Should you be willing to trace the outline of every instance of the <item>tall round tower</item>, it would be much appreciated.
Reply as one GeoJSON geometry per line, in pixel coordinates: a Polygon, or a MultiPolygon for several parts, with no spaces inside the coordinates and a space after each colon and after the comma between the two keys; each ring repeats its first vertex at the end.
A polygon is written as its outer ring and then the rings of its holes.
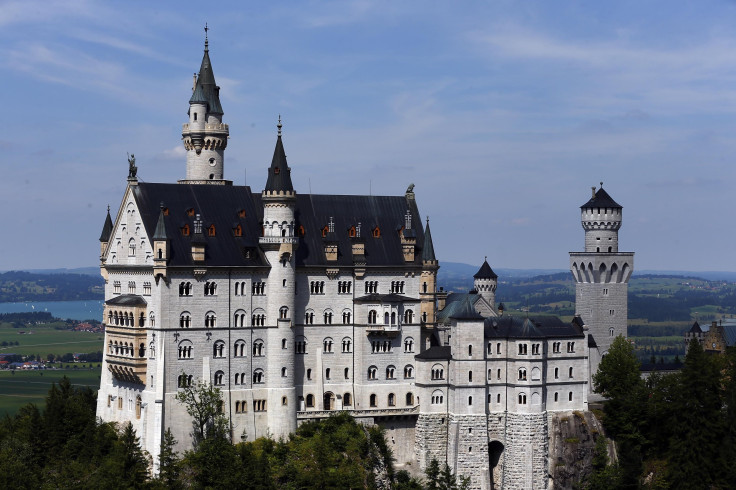
{"type": "Polygon", "coordinates": [[[292,319],[295,312],[295,253],[299,240],[295,233],[295,217],[296,193],[292,185],[281,136],[281,122],[279,117],[277,141],[265,188],[262,193],[264,210],[263,223],[263,236],[258,240],[271,267],[265,287],[268,300],[266,316],[268,324],[267,335],[268,366],[267,370],[268,396],[268,426],[275,437],[286,436],[296,430],[296,420],[297,406],[295,380],[294,332],[292,326],[292,319]]]}
{"type": "Polygon", "coordinates": [[[199,73],[195,77],[192,95],[189,102],[189,122],[183,125],[182,138],[187,155],[186,179],[178,181],[182,183],[206,183],[221,184],[228,183],[224,180],[224,151],[226,147],[229,134],[229,126],[222,123],[223,112],[219,97],[220,87],[216,85],[209,54],[208,41],[206,37],[204,53],[199,73]]]}
{"type": "Polygon", "coordinates": [[[628,300],[627,302],[628,282],[633,271],[634,252],[619,252],[618,233],[622,223],[622,207],[603,189],[602,184],[598,191],[594,186],[592,197],[581,206],[581,221],[585,234],[585,252],[570,252],[570,268],[576,284],[576,296],[575,311],[589,330],[589,341],[590,376],[596,373],[601,357],[606,354],[614,338],[619,335],[627,336],[628,300]]]}

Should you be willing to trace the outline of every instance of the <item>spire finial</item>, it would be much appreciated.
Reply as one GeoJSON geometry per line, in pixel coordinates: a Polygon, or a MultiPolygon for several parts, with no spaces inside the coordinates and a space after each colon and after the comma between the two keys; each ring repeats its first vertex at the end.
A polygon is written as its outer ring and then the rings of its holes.
{"type": "Polygon", "coordinates": [[[487,262],[487,256],[484,256],[484,261],[487,262]]]}
{"type": "Polygon", "coordinates": [[[209,30],[207,22],[206,22],[204,30],[205,32],[205,51],[208,51],[208,30],[209,30]]]}
{"type": "Polygon", "coordinates": [[[600,187],[603,188],[603,181],[600,181],[600,187]]]}
{"type": "Polygon", "coordinates": [[[281,117],[279,113],[278,120],[277,128],[278,130],[278,136],[280,137],[282,134],[282,128],[281,117]]]}
{"type": "Polygon", "coordinates": [[[109,215],[110,210],[110,206],[108,203],[107,207],[107,211],[109,215]]]}
{"type": "Polygon", "coordinates": [[[429,223],[429,217],[427,214],[426,221],[427,226],[429,223]]]}

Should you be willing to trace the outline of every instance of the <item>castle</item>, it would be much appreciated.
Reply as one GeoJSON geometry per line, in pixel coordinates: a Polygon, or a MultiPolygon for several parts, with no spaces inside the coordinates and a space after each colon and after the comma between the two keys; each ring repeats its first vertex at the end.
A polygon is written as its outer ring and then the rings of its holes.
{"type": "Polygon", "coordinates": [[[548,419],[554,414],[587,409],[591,373],[615,334],[626,333],[626,290],[634,255],[617,252],[622,209],[601,187],[582,208],[586,252],[570,254],[579,315],[569,324],[553,317],[534,318],[511,316],[496,305],[497,276],[485,260],[474,278],[474,290],[466,294],[448,293],[437,285],[438,264],[428,222],[423,225],[412,185],[400,196],[315,195],[298,193],[292,182],[279,123],[273,157],[261,193],[225,180],[224,155],[229,135],[206,43],[204,54],[189,103],[189,120],[181,132],[186,155],[186,178],[175,183],[140,183],[133,158],[124,196],[114,220],[108,211],[101,236],[101,272],[105,280],[105,351],[97,414],[103,421],[132,422],[144,448],[157,460],[164,431],[170,427],[182,450],[190,445],[191,420],[175,394],[198,379],[220,388],[234,441],[287,436],[300,423],[345,410],[366,424],[382,424],[398,465],[421,471],[433,457],[470,479],[472,488],[545,488],[549,482],[548,419]]]}

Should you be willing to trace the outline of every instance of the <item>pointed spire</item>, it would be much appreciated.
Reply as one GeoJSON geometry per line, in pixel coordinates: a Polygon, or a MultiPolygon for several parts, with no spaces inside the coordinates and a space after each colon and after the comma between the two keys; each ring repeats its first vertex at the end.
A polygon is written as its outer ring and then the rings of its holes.
{"type": "Polygon", "coordinates": [[[158,220],[153,237],[153,240],[167,240],[166,228],[164,218],[165,217],[164,210],[164,205],[162,201],[160,204],[160,212],[158,220]]]}
{"type": "Polygon", "coordinates": [[[422,258],[423,262],[432,262],[436,261],[436,258],[433,246],[429,223],[429,218],[427,218],[424,236],[424,244],[422,252],[422,258]]]}
{"type": "Polygon", "coordinates": [[[487,257],[486,257],[481,267],[477,273],[473,277],[476,279],[497,279],[498,277],[493,271],[487,261],[487,257]]]}
{"type": "Polygon", "coordinates": [[[622,206],[617,203],[603,188],[603,182],[600,182],[600,187],[596,192],[595,187],[592,187],[592,196],[590,200],[581,206],[581,208],[591,208],[595,207],[606,208],[613,208],[622,209],[622,206]]]}
{"type": "Polygon", "coordinates": [[[277,140],[271,165],[268,171],[268,176],[265,191],[274,191],[278,192],[282,191],[293,192],[293,187],[290,175],[290,169],[288,166],[282,141],[281,132],[282,125],[280,116],[279,116],[277,140]]]}
{"type": "Polygon", "coordinates": [[[113,224],[111,218],[109,204],[107,210],[107,215],[99,240],[101,242],[108,242],[112,233],[113,229],[113,224]]]}
{"type": "MultiPolygon", "coordinates": [[[[219,88],[216,84],[209,55],[207,34],[206,36],[204,53],[199,73],[194,91],[190,99],[190,104],[195,103],[203,103],[208,105],[207,109],[208,113],[222,115],[223,111],[219,98],[219,88]]],[[[210,30],[206,26],[205,31],[210,30]]]]}

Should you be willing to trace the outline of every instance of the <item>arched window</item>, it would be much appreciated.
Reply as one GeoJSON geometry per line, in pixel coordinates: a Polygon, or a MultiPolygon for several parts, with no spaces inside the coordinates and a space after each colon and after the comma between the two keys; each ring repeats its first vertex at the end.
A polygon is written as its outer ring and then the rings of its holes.
{"type": "Polygon", "coordinates": [[[371,394],[370,396],[369,403],[370,407],[376,407],[377,405],[377,395],[375,394],[371,394]]]}
{"type": "Polygon", "coordinates": [[[190,312],[182,312],[180,316],[180,328],[189,328],[191,325],[191,317],[189,313],[190,312]]]}
{"type": "Polygon", "coordinates": [[[388,398],[388,406],[391,407],[395,406],[395,397],[394,393],[389,393],[388,398]]]}
{"type": "Polygon", "coordinates": [[[444,403],[444,395],[442,390],[436,390],[432,393],[431,400],[431,404],[436,405],[444,403]]]}
{"type": "Polygon", "coordinates": [[[473,403],[473,398],[474,397],[470,396],[468,398],[468,406],[471,406],[473,403]]]}
{"type": "Polygon", "coordinates": [[[265,382],[265,378],[264,373],[262,369],[256,369],[253,373],[253,383],[256,384],[261,384],[265,382]]]}
{"type": "Polygon", "coordinates": [[[527,401],[527,398],[525,393],[520,393],[518,396],[518,403],[521,405],[526,405],[527,401]]]}
{"type": "Polygon", "coordinates": [[[342,318],[343,324],[345,324],[346,325],[351,323],[351,312],[348,310],[344,310],[342,314],[342,318]]]}
{"type": "Polygon", "coordinates": [[[468,371],[468,381],[471,382],[473,381],[473,373],[472,371],[468,371]]]}
{"type": "Polygon", "coordinates": [[[406,405],[409,406],[413,406],[414,404],[414,397],[413,393],[409,392],[406,395],[406,405]]]}
{"type": "Polygon", "coordinates": [[[233,323],[234,327],[238,328],[247,326],[246,325],[246,312],[243,310],[237,310],[234,315],[233,319],[233,323]]]}
{"type": "Polygon", "coordinates": [[[395,368],[393,365],[389,365],[386,369],[386,379],[395,379],[395,368]]]}
{"type": "Polygon", "coordinates": [[[371,310],[368,315],[368,323],[371,324],[375,324],[377,319],[377,314],[376,310],[371,310]]]}
{"type": "Polygon", "coordinates": [[[350,393],[344,393],[343,398],[343,406],[351,406],[352,404],[352,398],[350,393]]]}
{"type": "Polygon", "coordinates": [[[182,340],[178,346],[178,359],[188,359],[192,358],[192,343],[188,340],[182,340]]]}
{"type": "Polygon", "coordinates": [[[409,309],[404,312],[404,322],[405,324],[409,324],[413,323],[414,317],[414,315],[413,310],[409,309]]]}
{"type": "Polygon", "coordinates": [[[308,394],[306,398],[306,407],[309,408],[313,408],[314,406],[314,395],[310,394],[308,394]]]}
{"type": "Polygon", "coordinates": [[[571,403],[573,400],[573,392],[571,392],[573,391],[569,392],[569,396],[568,399],[571,403]]]}
{"type": "Polygon", "coordinates": [[[265,355],[264,352],[264,342],[259,339],[254,342],[253,347],[253,356],[256,357],[261,357],[265,355]]]}
{"type": "Polygon", "coordinates": [[[298,354],[306,354],[306,337],[302,336],[300,336],[295,339],[295,353],[298,354]]]}
{"type": "Polygon", "coordinates": [[[569,367],[569,378],[573,378],[573,367],[569,367]]]}
{"type": "Polygon", "coordinates": [[[282,367],[281,370],[281,375],[282,377],[286,377],[287,375],[287,369],[286,367],[282,367]]]}
{"type": "Polygon", "coordinates": [[[212,237],[216,236],[216,228],[214,224],[213,224],[208,227],[208,236],[212,237]]]}
{"type": "Polygon", "coordinates": [[[411,365],[406,365],[404,369],[404,378],[409,379],[413,378],[414,376],[413,366],[411,365]]]}
{"type": "Polygon", "coordinates": [[[326,353],[332,353],[333,351],[333,339],[329,337],[328,337],[323,340],[323,352],[326,353]]]}
{"type": "Polygon", "coordinates": [[[307,310],[305,314],[305,324],[309,325],[313,324],[314,318],[314,312],[311,310],[307,310]]]}
{"type": "Polygon", "coordinates": [[[472,357],[472,345],[468,345],[468,356],[471,357],[472,357]]]}
{"type": "Polygon", "coordinates": [[[326,311],[325,309],[323,316],[324,320],[324,324],[332,324],[333,314],[333,312],[331,310],[327,309],[326,311]]]}
{"type": "Polygon", "coordinates": [[[348,353],[352,352],[352,342],[350,338],[346,337],[342,339],[342,352],[344,353],[348,353]]]}
{"type": "Polygon", "coordinates": [[[439,380],[444,379],[444,370],[442,365],[436,364],[432,367],[431,374],[431,379],[434,380],[439,380]]]}
{"type": "Polygon", "coordinates": [[[208,328],[212,328],[216,326],[216,316],[214,312],[210,311],[205,316],[205,327],[208,328]]]}
{"type": "Polygon", "coordinates": [[[223,385],[224,372],[222,371],[216,371],[214,377],[214,384],[217,385],[223,385]]]}
{"type": "Polygon", "coordinates": [[[221,358],[225,357],[225,343],[222,341],[217,340],[213,345],[213,357],[216,358],[221,358]]]}
{"type": "Polygon", "coordinates": [[[141,418],[141,416],[142,402],[140,394],[136,398],[135,413],[136,411],[136,418],[139,419],[141,418]]]}
{"type": "Polygon", "coordinates": [[[525,368],[520,368],[518,371],[518,380],[521,381],[526,381],[527,379],[527,372],[525,368]]]}
{"type": "Polygon", "coordinates": [[[129,256],[134,257],[136,254],[136,246],[135,239],[133,238],[131,238],[129,242],[129,256]]]}
{"type": "Polygon", "coordinates": [[[286,306],[282,306],[279,311],[280,319],[287,319],[288,317],[289,308],[286,306]]]}
{"type": "Polygon", "coordinates": [[[237,340],[234,345],[234,352],[233,356],[236,357],[243,357],[245,356],[246,348],[245,350],[246,345],[245,341],[241,340],[237,340]]]}
{"type": "Polygon", "coordinates": [[[414,344],[414,341],[412,337],[408,337],[404,339],[404,352],[406,353],[410,353],[414,352],[413,348],[414,344]]]}
{"type": "Polygon", "coordinates": [[[371,380],[375,380],[377,377],[377,367],[375,366],[370,366],[368,369],[368,379],[371,380]]]}

